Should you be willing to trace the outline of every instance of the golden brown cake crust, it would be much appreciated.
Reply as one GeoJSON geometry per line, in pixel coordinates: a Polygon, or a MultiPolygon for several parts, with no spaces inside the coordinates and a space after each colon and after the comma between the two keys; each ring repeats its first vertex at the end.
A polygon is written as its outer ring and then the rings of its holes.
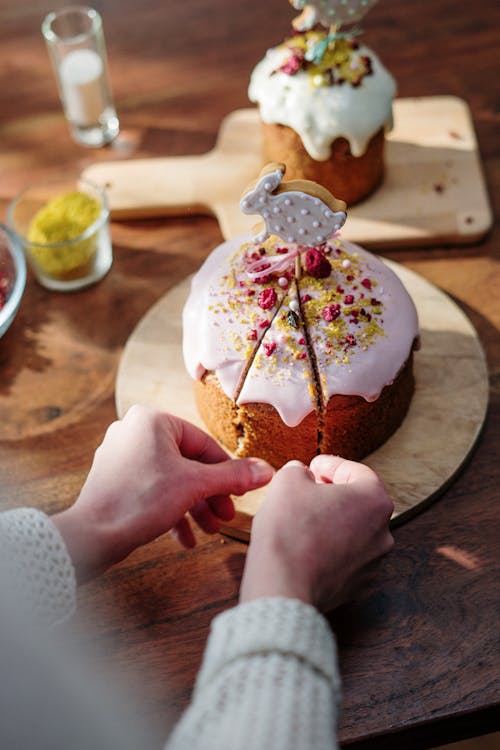
{"type": "Polygon", "coordinates": [[[414,392],[413,358],[411,354],[409,358],[392,384],[385,386],[377,400],[370,403],[360,396],[350,396],[336,395],[331,397],[322,420],[322,434],[318,452],[339,455],[352,460],[360,460],[383,444],[398,428],[404,420],[414,392]]]}
{"type": "Polygon", "coordinates": [[[305,179],[320,183],[336,197],[351,205],[363,199],[376,189],[383,179],[384,167],[384,146],[385,138],[383,127],[370,140],[364,154],[358,157],[352,156],[348,141],[344,138],[337,138],[332,145],[332,154],[327,161],[316,161],[305,150],[299,135],[290,127],[273,123],[262,123],[264,162],[283,162],[286,166],[287,179],[305,179]]]}
{"type": "Polygon", "coordinates": [[[329,453],[353,460],[360,460],[384,443],[398,428],[406,415],[414,390],[412,359],[411,355],[393,383],[386,386],[376,401],[368,402],[360,396],[346,396],[338,395],[331,397],[324,414],[320,417],[313,411],[297,426],[292,428],[284,424],[275,408],[265,403],[249,403],[238,406],[223,392],[214,373],[207,373],[201,381],[196,381],[194,385],[196,402],[202,418],[211,433],[227,448],[238,457],[256,456],[264,459],[277,469],[288,461],[295,459],[307,464],[319,453],[329,453]]]}

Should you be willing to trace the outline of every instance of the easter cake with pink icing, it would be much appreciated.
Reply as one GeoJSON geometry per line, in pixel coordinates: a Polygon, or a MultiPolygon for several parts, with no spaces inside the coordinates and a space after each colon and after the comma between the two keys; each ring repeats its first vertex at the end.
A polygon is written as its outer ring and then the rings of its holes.
{"type": "Polygon", "coordinates": [[[257,236],[245,235],[226,241],[213,251],[195,275],[183,313],[183,350],[186,367],[194,382],[195,398],[201,417],[214,436],[236,456],[258,455],[277,467],[294,457],[307,463],[318,453],[332,453],[359,460],[386,441],[405,418],[414,390],[412,355],[419,333],[415,306],[396,274],[379,258],[358,246],[340,239],[339,230],[345,220],[344,205],[318,186],[304,181],[282,183],[285,165],[271,163],[242,197],[242,211],[261,214],[265,226],[257,236]]]}

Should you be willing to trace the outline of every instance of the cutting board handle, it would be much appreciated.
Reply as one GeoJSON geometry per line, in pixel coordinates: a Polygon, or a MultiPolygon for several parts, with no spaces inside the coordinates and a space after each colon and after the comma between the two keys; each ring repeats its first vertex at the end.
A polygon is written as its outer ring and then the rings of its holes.
{"type": "Polygon", "coordinates": [[[213,214],[212,210],[208,203],[210,192],[217,171],[217,159],[213,151],[200,155],[99,162],[91,165],[82,172],[81,177],[105,188],[113,218],[122,219],[131,219],[190,213],[213,214]]]}

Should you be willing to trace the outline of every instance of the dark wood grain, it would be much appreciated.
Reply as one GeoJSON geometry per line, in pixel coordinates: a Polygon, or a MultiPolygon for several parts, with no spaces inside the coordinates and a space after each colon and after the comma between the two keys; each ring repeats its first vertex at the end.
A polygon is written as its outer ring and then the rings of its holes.
{"type": "MultiPolygon", "coordinates": [[[[498,228],[480,246],[444,247],[392,251],[386,255],[412,268],[449,293],[472,319],[487,354],[491,389],[489,414],[479,443],[467,467],[437,503],[395,531],[396,550],[381,563],[370,586],[354,602],[329,616],[338,638],[344,685],[344,708],[340,728],[341,743],[354,748],[422,748],[498,728],[498,624],[500,448],[500,284],[497,264],[498,228]]],[[[53,6],[48,0],[26,3],[3,0],[0,4],[0,213],[18,191],[33,180],[72,170],[77,173],[94,160],[206,152],[213,145],[221,118],[234,109],[247,106],[246,87],[250,71],[265,49],[281,39],[293,14],[286,0],[250,4],[239,0],[186,0],[182,2],[115,0],[95,3],[104,19],[112,84],[123,130],[115,145],[99,151],[87,151],[70,141],[41,34],[40,21],[53,6]]],[[[124,344],[137,321],[166,290],[195,269],[221,236],[214,220],[194,216],[160,221],[139,221],[112,225],[115,265],[99,285],[74,295],[60,295],[42,290],[30,275],[18,318],[0,342],[0,508],[33,504],[51,512],[71,504],[85,477],[94,450],[115,415],[113,393],[116,370],[124,344]]],[[[159,738],[167,732],[188,702],[212,616],[235,603],[246,549],[240,542],[201,535],[195,552],[182,553],[168,537],[155,541],[81,591],[81,609],[92,621],[92,636],[107,662],[131,677],[139,714],[156,723],[159,738]]],[[[490,197],[498,209],[500,170],[498,138],[498,39],[500,7],[494,0],[473,4],[442,0],[408,3],[386,0],[375,6],[366,19],[366,39],[397,77],[400,96],[457,94],[471,106],[490,197]]]]}

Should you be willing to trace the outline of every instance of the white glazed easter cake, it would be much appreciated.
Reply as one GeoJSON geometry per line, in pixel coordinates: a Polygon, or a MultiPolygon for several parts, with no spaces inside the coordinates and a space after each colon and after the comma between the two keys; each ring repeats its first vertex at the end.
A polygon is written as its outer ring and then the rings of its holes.
{"type": "MultiPolygon", "coordinates": [[[[286,163],[288,176],[317,181],[350,205],[367,196],[382,181],[384,169],[384,133],[392,127],[392,103],[396,90],[395,81],[373,50],[360,43],[352,33],[333,32],[321,23],[322,17],[310,14],[281,44],[270,49],[252,72],[248,93],[250,100],[258,105],[262,126],[264,162],[277,161],[286,163]]],[[[341,6],[335,8],[336,20],[342,10],[341,6]]]]}

